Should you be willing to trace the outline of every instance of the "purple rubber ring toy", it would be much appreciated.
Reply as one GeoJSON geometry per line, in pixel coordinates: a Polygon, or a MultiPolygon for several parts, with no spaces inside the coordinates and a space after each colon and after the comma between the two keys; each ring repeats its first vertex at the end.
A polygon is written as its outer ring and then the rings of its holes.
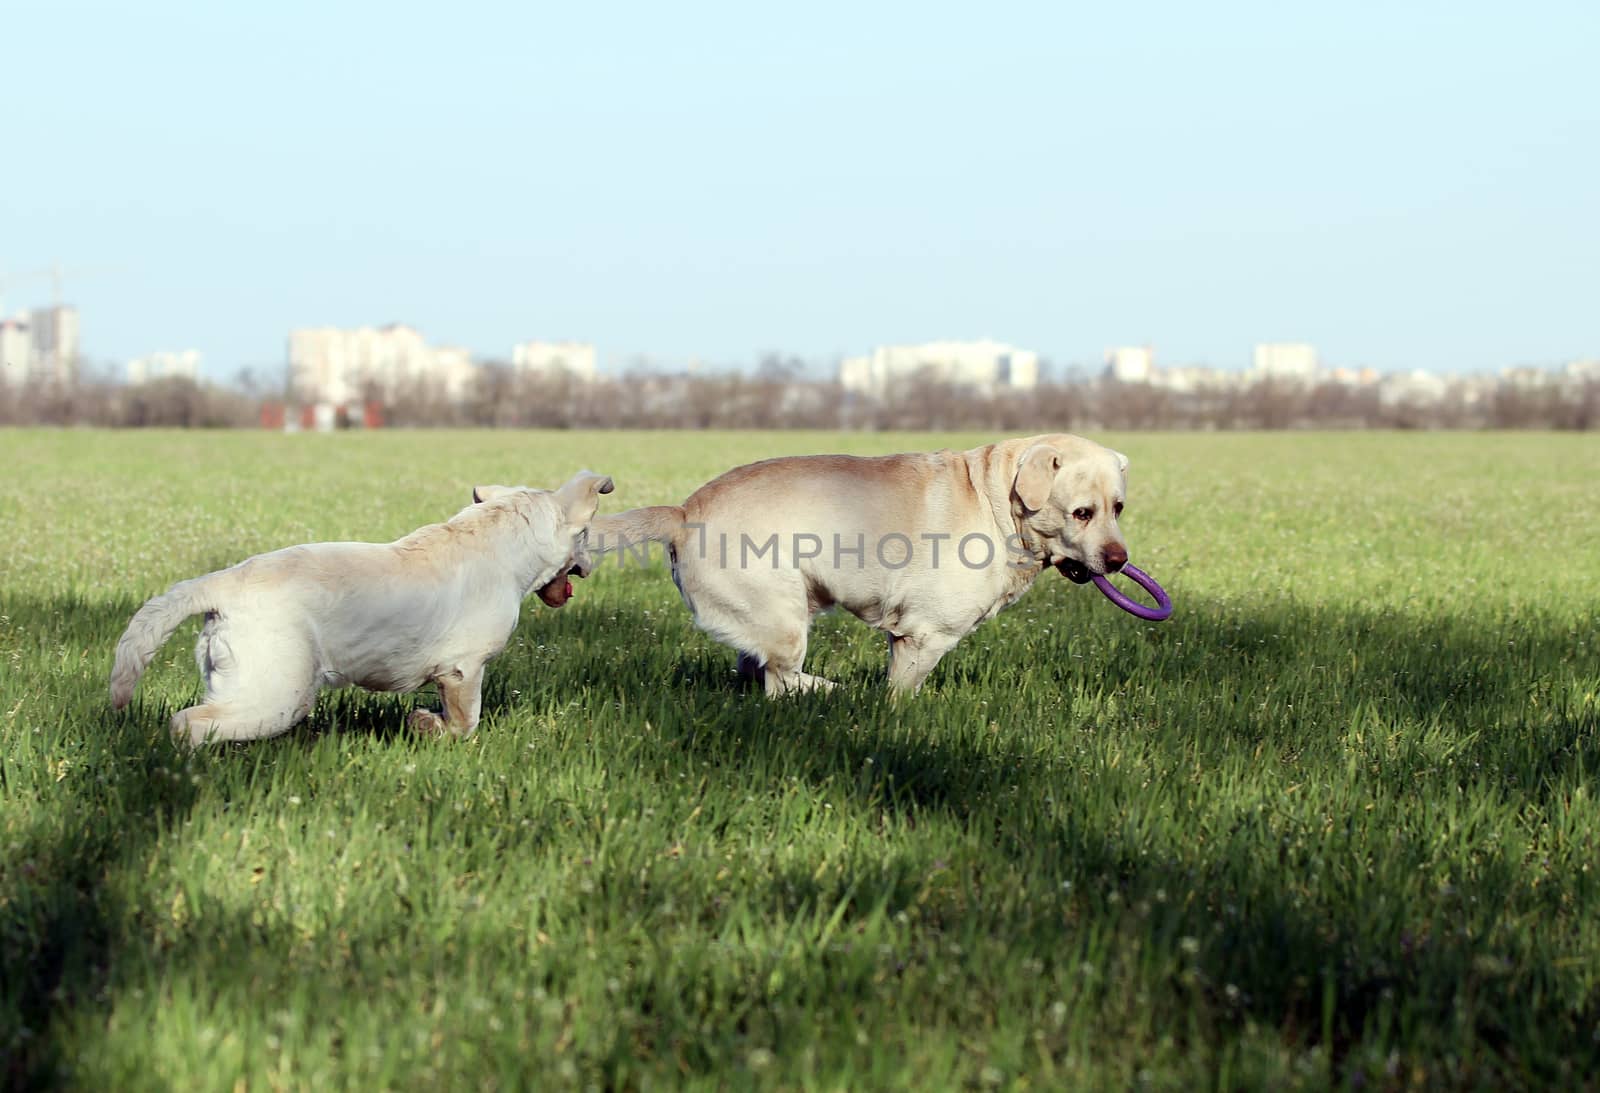
{"type": "Polygon", "coordinates": [[[1144,572],[1131,564],[1123,564],[1121,571],[1151,594],[1156,599],[1156,607],[1150,608],[1134,601],[1120,591],[1103,575],[1092,575],[1092,580],[1102,593],[1114,604],[1137,617],[1151,621],[1163,621],[1170,617],[1173,609],[1170,599],[1158,583],[1144,572]]]}

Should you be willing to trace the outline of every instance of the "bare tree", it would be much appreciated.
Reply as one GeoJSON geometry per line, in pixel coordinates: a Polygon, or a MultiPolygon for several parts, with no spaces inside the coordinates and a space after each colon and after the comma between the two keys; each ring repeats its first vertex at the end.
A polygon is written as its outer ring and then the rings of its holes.
{"type": "MultiPolygon", "coordinates": [[[[380,404],[384,421],[399,427],[592,428],[761,428],[978,430],[1009,434],[1088,428],[1163,429],[1224,428],[1276,429],[1314,427],[1593,429],[1600,426],[1600,380],[1519,375],[1491,387],[1479,380],[1407,395],[1405,386],[1307,384],[1269,378],[1183,389],[1087,378],[1084,369],[1060,369],[1058,380],[1024,390],[948,383],[930,369],[902,379],[881,398],[845,389],[836,381],[809,379],[800,357],[764,353],[753,372],[669,374],[643,370],[589,381],[563,371],[526,372],[498,362],[482,365],[466,392],[451,392],[430,379],[368,388],[365,401],[380,404]]],[[[231,387],[171,378],[131,387],[115,384],[104,370],[85,365],[74,382],[0,386],[0,424],[207,427],[244,427],[262,421],[262,394],[275,386],[243,369],[231,387]]],[[[361,409],[345,408],[352,425],[365,415],[361,409]]]]}

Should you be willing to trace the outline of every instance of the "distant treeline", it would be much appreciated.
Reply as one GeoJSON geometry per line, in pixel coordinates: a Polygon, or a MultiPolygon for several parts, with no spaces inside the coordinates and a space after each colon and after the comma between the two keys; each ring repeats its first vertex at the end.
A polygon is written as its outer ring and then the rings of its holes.
{"type": "Polygon", "coordinates": [[[87,379],[71,384],[39,384],[22,387],[0,385],[0,425],[31,425],[133,427],[190,427],[219,428],[256,426],[262,400],[248,392],[179,378],[169,378],[138,385],[119,385],[100,379],[87,379]]]}
{"type": "MultiPolygon", "coordinates": [[[[847,392],[836,383],[803,379],[788,369],[765,367],[753,375],[736,373],[693,375],[634,374],[584,383],[566,375],[531,375],[498,365],[486,365],[464,398],[452,400],[425,384],[365,394],[380,405],[387,425],[403,427],[754,429],[983,430],[1012,433],[1051,429],[1254,429],[1329,428],[1473,429],[1490,428],[1588,430],[1600,425],[1600,381],[1448,388],[1442,396],[1414,399],[1386,397],[1376,385],[1308,384],[1266,379],[1236,386],[1188,391],[1101,379],[1039,385],[1035,390],[983,392],[931,381],[909,380],[881,400],[847,392]]],[[[0,388],[0,424],[91,425],[114,427],[253,427],[261,424],[263,406],[285,404],[282,396],[173,378],[130,387],[92,379],[68,387],[0,388]]]]}

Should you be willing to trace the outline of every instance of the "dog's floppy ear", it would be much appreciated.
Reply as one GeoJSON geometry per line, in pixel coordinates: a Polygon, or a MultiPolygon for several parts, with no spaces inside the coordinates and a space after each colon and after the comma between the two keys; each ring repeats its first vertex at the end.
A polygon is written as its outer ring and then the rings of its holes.
{"type": "Polygon", "coordinates": [[[1126,475],[1129,469],[1130,462],[1127,456],[1120,452],[1112,450],[1112,453],[1115,457],[1121,472],[1126,475]]]}
{"type": "Polygon", "coordinates": [[[481,485],[473,487],[473,502],[482,503],[494,500],[513,492],[513,488],[499,485],[481,485]]]}
{"type": "Polygon", "coordinates": [[[1014,489],[1018,497],[1028,511],[1039,511],[1049,498],[1056,474],[1061,465],[1062,459],[1060,452],[1052,446],[1043,443],[1031,446],[1019,460],[1014,489]]]}
{"type": "Polygon", "coordinates": [[[574,527],[582,527],[588,524],[598,509],[598,495],[611,493],[615,487],[611,477],[583,469],[556,491],[555,496],[566,515],[567,523],[574,527]]]}

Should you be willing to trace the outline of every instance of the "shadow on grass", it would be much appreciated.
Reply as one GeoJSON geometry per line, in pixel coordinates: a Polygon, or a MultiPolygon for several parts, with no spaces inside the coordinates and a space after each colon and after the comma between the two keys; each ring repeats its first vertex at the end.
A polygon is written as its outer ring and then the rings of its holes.
{"type": "MultiPolygon", "coordinates": [[[[986,665],[957,653],[916,700],[897,704],[876,688],[800,699],[804,725],[782,707],[739,704],[731,713],[686,687],[676,743],[701,766],[780,769],[913,823],[924,817],[956,819],[1022,875],[1072,884],[1072,898],[1040,885],[1041,913],[1006,928],[1016,936],[1037,933],[1036,951],[1074,951],[1067,922],[1111,916],[1150,920],[1128,928],[1135,947],[1155,942],[1174,960],[1168,987],[1198,999],[1215,1035],[1248,1022],[1275,1029],[1294,1048],[1326,1050],[1335,1065],[1383,1081],[1365,1044],[1450,1055],[1458,1077],[1569,1082],[1600,1067],[1600,1004],[1572,947],[1572,916],[1592,915],[1600,888],[1586,873],[1593,841],[1537,866],[1503,843],[1504,828],[1461,837],[1465,850],[1444,852],[1426,814],[1430,794],[1473,792],[1518,817],[1511,832],[1540,830],[1540,817],[1600,765],[1600,715],[1562,695],[1570,682],[1593,693],[1600,674],[1565,624],[1527,616],[1508,630],[1485,630],[1469,620],[1354,611],[1258,610],[1242,621],[1192,604],[1184,625],[1171,633],[1095,623],[1088,636],[1108,652],[1099,660],[1058,659],[1063,691],[1086,678],[1102,691],[1156,696],[1124,707],[1122,732],[1162,735],[1180,754],[1190,731],[1221,735],[1231,750],[1271,740],[1282,752],[1320,746],[1333,758],[1356,710],[1371,736],[1440,733],[1454,753],[1448,769],[1425,754],[1401,754],[1369,791],[1411,827],[1382,834],[1369,828],[1326,851],[1311,837],[1296,848],[1281,827],[1220,834],[1226,849],[1200,845],[1198,832],[1178,818],[1134,849],[1111,808],[1071,810],[1065,823],[1008,802],[1080,793],[1109,804],[1108,786],[1063,786],[1049,767],[982,729],[995,710],[962,694],[986,665]],[[1145,726],[1136,719],[1198,681],[1219,681],[1251,697],[1193,728],[1145,726]],[[1418,872],[1431,865],[1459,875],[1430,892],[1418,872]],[[1295,701],[1319,710],[1310,721],[1285,715],[1295,701]],[[1321,854],[1338,854],[1335,865],[1364,875],[1335,877],[1321,854]],[[1559,922],[1567,950],[1541,928],[1559,922]]],[[[1118,809],[1137,808],[1141,789],[1108,770],[1118,809]]]]}
{"type": "MultiPolygon", "coordinates": [[[[656,702],[659,745],[736,783],[756,767],[787,772],[904,819],[949,818],[966,825],[1000,866],[1038,886],[1033,906],[1013,905],[999,916],[981,899],[924,897],[921,863],[909,862],[853,897],[860,905],[917,913],[939,933],[997,931],[1035,952],[1063,953],[1060,962],[1106,957],[1116,949],[1078,935],[1073,922],[1114,919],[1131,940],[1171,958],[1154,983],[1199,1004],[1205,1025],[1175,1032],[1217,1044],[1246,1021],[1270,1027],[1296,1048],[1324,1047],[1338,1061],[1370,1039],[1438,1048],[1477,1042],[1489,1053],[1478,1074],[1560,1081],[1600,1064],[1592,1030],[1600,1005],[1582,990],[1580,970],[1552,968],[1537,932],[1503,929],[1505,915],[1548,917],[1575,891],[1577,913],[1591,913],[1595,891],[1570,875],[1545,875],[1545,894],[1531,894],[1523,862],[1490,842],[1474,848],[1475,905],[1457,896],[1403,896],[1385,912],[1378,885],[1318,892],[1305,855],[1273,857],[1271,833],[1240,831],[1233,853],[1204,849],[1181,819],[1141,848],[1131,848],[1112,814],[1086,809],[1059,815],[1007,804],[1077,791],[981,725],[988,713],[963,699],[976,662],[952,656],[923,696],[897,705],[866,670],[849,674],[845,692],[773,703],[740,688],[728,655],[666,649],[677,670],[649,695],[620,691],[635,710],[656,702]],[[976,727],[921,734],[950,705],[976,727]]],[[[1171,636],[1099,621],[1085,631],[1112,652],[1094,661],[1055,658],[1062,689],[1088,674],[1109,690],[1160,687],[1172,695],[1199,678],[1264,689],[1288,679],[1325,688],[1330,708],[1359,698],[1382,723],[1450,719],[1481,726],[1520,715],[1525,732],[1504,741],[1486,733],[1470,747],[1480,765],[1514,764],[1525,773],[1520,792],[1536,805],[1553,779],[1600,763],[1595,709],[1529,711],[1529,690],[1575,667],[1570,636],[1561,626],[1524,619],[1508,657],[1505,635],[1389,614],[1259,612],[1247,622],[1225,620],[1196,603],[1171,636]]],[[[98,1005],[116,955],[109,942],[136,910],[121,906],[102,883],[113,869],[136,869],[162,830],[185,817],[195,794],[165,742],[165,718],[146,708],[135,717],[102,718],[106,732],[90,734],[99,780],[66,779],[34,802],[35,813],[0,866],[3,996],[8,1011],[6,1084],[34,1088],[58,1082],[57,1023],[76,1010],[98,1005]]],[[[325,695],[308,729],[394,736],[417,697],[402,699],[325,695]]],[[[558,694],[616,673],[631,638],[646,640],[623,619],[615,653],[566,658],[559,638],[582,621],[576,617],[550,632],[541,685],[558,694]]],[[[115,635],[132,609],[52,601],[4,608],[21,625],[115,635]]],[[[839,900],[839,890],[800,867],[756,899],[792,911],[839,900]]],[[[1362,850],[1407,866],[1435,853],[1414,831],[1362,850]]],[[[1251,742],[1283,728],[1242,717],[1204,728],[1251,742]]],[[[484,702],[490,715],[515,707],[508,674],[491,669],[484,702]]],[[[180,961],[221,967],[230,948],[196,945],[180,961]]],[[[1379,882],[1404,880],[1380,860],[1369,861],[1379,882]]],[[[0,767],[9,797],[22,779],[0,767]]],[[[242,951],[258,940],[245,931],[235,939],[242,951]]],[[[1335,717],[1320,732],[1344,731],[1335,717]]]]}
{"type": "MultiPolygon", "coordinates": [[[[152,730],[141,713],[112,714],[108,700],[96,694],[84,719],[105,729],[86,733],[85,749],[72,760],[79,772],[49,780],[0,758],[0,785],[8,807],[28,817],[0,862],[0,998],[3,1002],[0,1030],[6,1049],[3,1079],[8,1088],[45,1088],[62,1082],[55,1024],[79,1007],[95,1004],[116,955],[109,944],[130,911],[106,886],[107,874],[138,863],[162,829],[181,822],[196,795],[181,758],[168,743],[164,721],[152,730]]],[[[45,647],[56,641],[119,633],[136,604],[92,604],[67,597],[33,605],[8,598],[0,608],[14,627],[27,630],[45,647]]]]}

